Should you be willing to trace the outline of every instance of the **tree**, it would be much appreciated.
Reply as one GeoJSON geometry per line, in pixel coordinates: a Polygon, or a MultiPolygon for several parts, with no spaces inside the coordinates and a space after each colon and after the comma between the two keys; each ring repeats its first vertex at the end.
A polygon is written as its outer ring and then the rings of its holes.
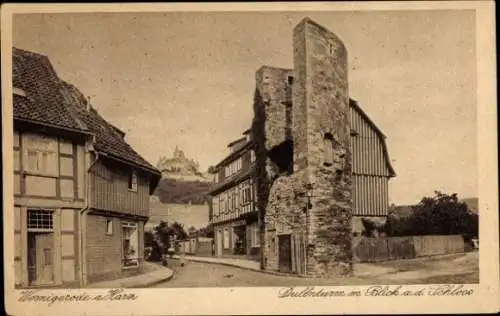
{"type": "Polygon", "coordinates": [[[197,232],[197,236],[202,237],[213,238],[214,235],[212,226],[208,225],[208,226],[200,228],[197,232]]]}
{"type": "Polygon", "coordinates": [[[194,226],[190,226],[188,229],[188,235],[191,236],[192,236],[196,235],[197,231],[197,230],[194,226]]]}
{"type": "Polygon", "coordinates": [[[159,225],[154,228],[155,233],[155,236],[161,245],[162,250],[161,248],[162,253],[165,253],[168,248],[170,248],[170,239],[172,235],[172,231],[168,225],[168,223],[164,221],[161,221],[159,225]]]}
{"type": "Polygon", "coordinates": [[[175,236],[176,239],[181,240],[185,239],[189,236],[188,235],[184,229],[184,225],[178,222],[175,222],[171,224],[170,228],[172,232],[172,235],[175,236]]]}
{"type": "Polygon", "coordinates": [[[434,197],[425,197],[414,207],[411,215],[407,218],[397,218],[393,216],[389,216],[386,223],[385,228],[388,235],[393,236],[426,235],[447,235],[460,234],[468,238],[476,237],[478,233],[478,216],[469,211],[468,207],[464,202],[460,202],[456,193],[450,195],[435,191],[434,197]]]}

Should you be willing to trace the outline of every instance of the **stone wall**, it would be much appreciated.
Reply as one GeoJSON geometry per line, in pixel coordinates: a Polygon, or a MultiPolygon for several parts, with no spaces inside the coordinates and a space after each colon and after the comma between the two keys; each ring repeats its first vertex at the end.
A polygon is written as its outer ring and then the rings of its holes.
{"type": "Polygon", "coordinates": [[[265,269],[279,270],[279,259],[277,239],[280,234],[286,234],[306,236],[305,274],[313,276],[349,275],[352,271],[351,222],[352,215],[350,137],[348,115],[349,111],[347,77],[347,53],[343,44],[335,35],[309,19],[304,19],[294,30],[294,67],[292,121],[288,123],[292,126],[293,174],[285,174],[274,165],[271,155],[274,149],[281,146],[287,138],[284,132],[288,128],[283,103],[289,90],[275,91],[290,82],[282,77],[293,74],[288,70],[279,71],[268,67],[260,69],[257,74],[257,87],[254,105],[255,115],[252,131],[256,149],[257,162],[258,204],[261,211],[264,256],[262,261],[265,269]]]}
{"type": "MultiPolygon", "coordinates": [[[[305,75],[299,72],[296,79],[297,84],[305,86],[305,90],[299,89],[294,93],[298,104],[305,101],[306,114],[307,140],[305,147],[307,175],[312,195],[309,224],[309,242],[307,254],[307,272],[316,276],[342,275],[350,274],[352,269],[351,229],[352,205],[350,140],[347,68],[347,51],[341,40],[331,32],[309,19],[304,19],[295,30],[294,46],[298,48],[294,57],[294,63],[297,68],[306,67],[305,75]],[[300,51],[305,49],[305,57],[300,51]]],[[[299,150],[300,140],[294,136],[294,142],[299,150]]]]}

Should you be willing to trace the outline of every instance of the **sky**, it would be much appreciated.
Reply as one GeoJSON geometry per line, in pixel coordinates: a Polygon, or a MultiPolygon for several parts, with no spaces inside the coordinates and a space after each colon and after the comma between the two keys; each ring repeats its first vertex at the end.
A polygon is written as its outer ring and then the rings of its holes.
{"type": "Polygon", "coordinates": [[[263,65],[293,68],[292,34],[294,26],[307,16],[328,28],[342,39],[348,51],[350,97],[355,99],[386,136],[390,157],[397,176],[390,181],[390,203],[413,204],[437,190],[447,193],[458,193],[459,197],[477,197],[477,152],[475,18],[474,11],[460,10],[436,11],[251,12],[166,12],[144,13],[72,13],[15,15],[13,23],[13,46],[47,55],[60,78],[73,84],[89,97],[93,106],[109,121],[126,132],[126,140],[151,163],[156,164],[160,156],[170,156],[178,145],[187,156],[198,161],[202,170],[216,164],[228,153],[227,144],[236,139],[250,126],[253,115],[252,105],[256,70],[263,65]]]}

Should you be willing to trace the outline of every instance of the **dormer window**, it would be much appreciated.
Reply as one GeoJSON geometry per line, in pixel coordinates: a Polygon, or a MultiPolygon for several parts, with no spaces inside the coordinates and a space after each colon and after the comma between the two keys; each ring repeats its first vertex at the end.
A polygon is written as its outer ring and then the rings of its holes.
{"type": "Polygon", "coordinates": [[[137,192],[137,174],[135,170],[131,170],[128,175],[128,187],[129,191],[137,192]]]}

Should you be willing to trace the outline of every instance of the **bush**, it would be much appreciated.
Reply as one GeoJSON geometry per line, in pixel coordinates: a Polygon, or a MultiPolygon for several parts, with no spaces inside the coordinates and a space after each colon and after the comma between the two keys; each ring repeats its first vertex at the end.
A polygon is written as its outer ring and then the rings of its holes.
{"type": "Polygon", "coordinates": [[[449,195],[436,191],[434,197],[425,197],[414,207],[411,215],[406,218],[398,218],[393,215],[388,216],[385,228],[387,235],[392,236],[431,235],[452,235],[459,234],[464,236],[464,238],[470,239],[478,235],[478,216],[470,211],[465,203],[458,200],[457,194],[453,194],[449,195]]]}

